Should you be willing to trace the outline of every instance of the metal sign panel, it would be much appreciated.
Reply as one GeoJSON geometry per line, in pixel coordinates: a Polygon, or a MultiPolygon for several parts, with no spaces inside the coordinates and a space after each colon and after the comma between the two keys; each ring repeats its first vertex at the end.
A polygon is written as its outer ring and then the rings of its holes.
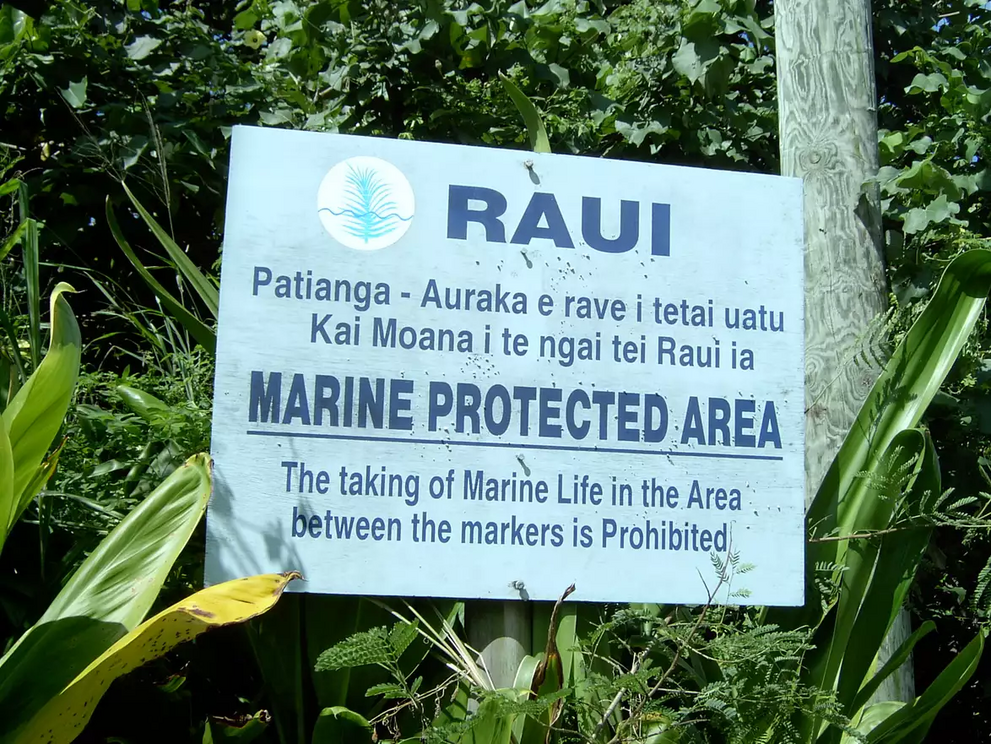
{"type": "Polygon", "coordinates": [[[240,127],[234,130],[222,273],[213,439],[216,485],[208,516],[207,581],[299,568],[302,591],[375,595],[553,599],[575,581],[579,600],[701,603],[715,584],[713,560],[753,566],[721,588],[718,600],[778,605],[802,604],[804,569],[803,437],[804,427],[802,197],[798,179],[578,157],[339,135],[240,127]]]}

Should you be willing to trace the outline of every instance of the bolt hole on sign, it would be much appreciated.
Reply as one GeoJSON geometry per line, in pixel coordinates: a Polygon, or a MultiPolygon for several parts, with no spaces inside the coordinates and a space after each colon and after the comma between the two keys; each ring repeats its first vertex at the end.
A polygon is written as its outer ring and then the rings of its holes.
{"type": "Polygon", "coordinates": [[[804,599],[804,354],[802,191],[797,179],[583,157],[237,126],[233,136],[221,286],[213,438],[215,490],[208,514],[206,582],[297,568],[306,578],[297,590],[317,593],[550,600],[574,581],[577,600],[703,603],[717,580],[714,562],[742,566],[715,601],[798,606],[804,599]]]}

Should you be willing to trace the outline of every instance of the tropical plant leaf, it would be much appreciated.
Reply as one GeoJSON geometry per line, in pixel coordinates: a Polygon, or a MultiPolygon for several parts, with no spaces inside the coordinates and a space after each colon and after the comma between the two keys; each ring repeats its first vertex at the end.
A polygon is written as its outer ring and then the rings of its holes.
{"type": "Polygon", "coordinates": [[[526,126],[532,151],[540,153],[550,153],[551,149],[544,125],[539,113],[534,105],[526,95],[504,74],[500,73],[500,77],[507,92],[522,116],[526,126]]]}
{"type": "Polygon", "coordinates": [[[126,184],[122,183],[123,188],[140,216],[164,248],[178,269],[203,302],[214,319],[219,316],[219,290],[195,265],[184,252],[144,207],[126,184]]]}
{"type": "Polygon", "coordinates": [[[0,183],[0,197],[8,195],[19,189],[22,183],[21,179],[13,178],[0,183]]]}
{"type": "Polygon", "coordinates": [[[22,495],[34,479],[63,423],[75,385],[80,364],[81,342],[79,327],[64,294],[74,291],[68,284],[59,283],[52,295],[50,303],[52,336],[48,353],[3,412],[2,419],[9,438],[13,463],[12,493],[8,506],[9,510],[1,518],[3,531],[5,536],[22,512],[22,495]]]}
{"type": "MultiPolygon", "coordinates": [[[[246,631],[268,694],[268,701],[280,742],[303,742],[306,735],[306,670],[302,645],[304,638],[301,611],[303,602],[313,597],[298,595],[289,595],[271,612],[247,624],[246,631]]],[[[323,615],[321,622],[327,624],[328,615],[323,615]]]]}
{"type": "MultiPolygon", "coordinates": [[[[320,653],[364,628],[389,622],[390,616],[382,609],[367,599],[349,596],[308,595],[302,609],[305,613],[304,623],[307,630],[305,636],[307,666],[313,669],[320,653]],[[328,617],[335,617],[335,622],[329,623],[324,620],[328,617]]],[[[369,679],[366,684],[360,669],[344,668],[338,670],[317,672],[312,676],[317,702],[321,709],[347,705],[350,694],[360,694],[375,681],[369,679]]],[[[276,654],[282,653],[282,642],[275,642],[272,649],[273,662],[276,654]]],[[[261,621],[251,624],[268,624],[275,615],[271,614],[261,621]]],[[[266,664],[260,664],[261,668],[267,679],[266,664]]]]}
{"type": "Polygon", "coordinates": [[[138,625],[149,610],[173,564],[204,512],[211,487],[210,461],[207,455],[196,455],[176,471],[124,519],[86,559],[41,618],[0,661],[0,717],[8,731],[16,730],[107,648],[138,625]]]}
{"type": "Polygon", "coordinates": [[[351,744],[359,744],[372,741],[373,727],[365,717],[343,706],[333,706],[322,709],[313,730],[312,744],[337,744],[342,741],[351,744]]]}
{"type": "MultiPolygon", "coordinates": [[[[838,702],[847,707],[846,713],[851,716],[869,700],[869,695],[864,699],[861,689],[867,680],[874,657],[891,628],[915,578],[916,571],[930,539],[932,529],[925,525],[884,534],[878,541],[877,559],[870,577],[870,581],[860,602],[860,609],[843,652],[838,689],[838,702]],[[863,700],[858,707],[853,697],[863,700]]],[[[902,487],[916,504],[930,494],[941,493],[941,481],[935,448],[927,432],[920,430],[909,430],[914,432],[921,449],[912,478],[902,487]]]]}
{"type": "MultiPolygon", "coordinates": [[[[803,681],[826,691],[836,689],[843,661],[865,598],[882,604],[870,610],[876,617],[863,616],[875,636],[890,623],[893,606],[916,567],[890,563],[882,567],[877,590],[885,596],[871,599],[873,577],[877,559],[876,541],[841,538],[887,527],[891,506],[878,494],[877,481],[911,464],[911,477],[926,484],[918,490],[925,491],[932,479],[920,476],[925,436],[911,430],[918,422],[949,371],[982,312],[991,283],[991,250],[971,250],[957,257],[947,267],[929,303],[902,340],[876,382],[824,480],[807,514],[807,525],[813,537],[829,536],[829,540],[813,540],[808,544],[806,561],[808,577],[805,608],[768,610],[761,623],[790,628],[806,626],[817,628],[816,650],[808,656],[803,681]],[[839,605],[829,604],[815,581],[815,566],[843,566],[834,574],[841,587],[839,605]],[[884,459],[899,459],[893,466],[884,459]]],[[[864,671],[853,673],[853,666],[864,668],[864,659],[852,660],[843,694],[849,702],[862,687],[864,671]]],[[[918,544],[887,542],[894,554],[918,562],[918,544]]],[[[817,723],[811,719],[803,719],[803,736],[809,736],[817,723]]],[[[876,643],[858,652],[873,661],[876,643]]],[[[838,736],[835,728],[827,733],[827,740],[838,736]]]]}
{"type": "Polygon", "coordinates": [[[924,741],[931,725],[937,714],[970,679],[976,670],[983,652],[985,631],[981,631],[963,650],[959,652],[938,677],[933,681],[922,695],[890,715],[869,733],[866,740],[870,744],[875,742],[917,744],[924,741]]]}
{"type": "MultiPolygon", "coordinates": [[[[948,265],[928,305],[899,344],[868,396],[853,426],[825,478],[809,511],[807,523],[821,534],[854,534],[864,508],[870,509],[870,485],[859,473],[876,471],[880,459],[897,434],[916,425],[945,378],[981,314],[991,285],[991,250],[972,250],[960,255],[948,265]]],[[[811,543],[806,564],[812,566],[821,562],[840,563],[849,546],[846,541],[811,543]]]]}
{"type": "Polygon", "coordinates": [[[84,76],[81,80],[69,83],[68,87],[60,90],[60,92],[67,103],[74,109],[79,109],[86,105],[87,97],[87,92],[88,80],[84,76]]]}
{"type": "Polygon", "coordinates": [[[165,307],[193,337],[199,343],[211,354],[216,353],[216,332],[192,313],[154,278],[138,258],[122,233],[114,215],[109,198],[108,197],[105,207],[107,222],[116,241],[128,259],[165,307]]]}
{"type": "Polygon", "coordinates": [[[918,642],[936,628],[935,623],[927,620],[901,644],[882,667],[857,694],[850,708],[857,712],[866,705],[884,680],[896,671],[908,660],[913,649],[918,642]]]}
{"type": "Polygon", "coordinates": [[[418,636],[419,632],[418,625],[418,621],[410,623],[397,623],[390,632],[388,639],[395,659],[399,659],[418,636]]]}
{"type": "MultiPolygon", "coordinates": [[[[33,369],[37,369],[41,355],[42,340],[40,324],[42,301],[40,281],[40,261],[39,228],[38,222],[30,217],[29,190],[26,182],[18,180],[18,206],[21,222],[26,224],[26,230],[22,240],[22,257],[26,287],[29,324],[28,329],[28,338],[30,354],[33,369]]],[[[70,286],[68,291],[73,291],[70,286]]]]}
{"type": "Polygon", "coordinates": [[[476,711],[467,721],[469,725],[468,734],[463,740],[467,744],[511,744],[514,737],[514,724],[523,716],[508,712],[503,704],[503,699],[514,700],[523,693],[513,690],[502,690],[485,698],[481,703],[476,711]]]}
{"type": "MultiPolygon", "coordinates": [[[[13,454],[6,424],[1,418],[0,420],[0,515],[10,515],[14,510],[14,467],[13,454]]],[[[0,519],[5,519],[8,524],[3,525],[4,529],[0,530],[0,550],[9,531],[9,517],[0,516],[0,519]]]]}
{"type": "MultiPolygon", "coordinates": [[[[960,255],[948,265],[930,302],[897,347],[888,364],[876,382],[825,478],[808,512],[807,525],[817,535],[854,535],[876,507],[872,483],[860,474],[878,471],[880,462],[899,433],[916,425],[952,366],[981,313],[991,284],[991,250],[973,250],[960,255]]],[[[845,563],[851,540],[809,542],[805,564],[809,567],[805,607],[797,609],[774,609],[766,615],[765,622],[783,627],[816,626],[824,619],[820,595],[814,580],[813,567],[819,565],[837,566],[845,563]]]]}
{"type": "Polygon", "coordinates": [[[161,420],[163,413],[167,413],[169,408],[163,401],[148,393],[127,385],[119,385],[114,389],[126,406],[133,412],[149,423],[155,423],[161,420]]]}
{"type": "Polygon", "coordinates": [[[844,732],[839,744],[860,744],[863,736],[868,734],[887,718],[903,707],[906,703],[899,701],[886,701],[869,706],[853,720],[851,726],[862,737],[858,738],[849,733],[844,732]]]}
{"type": "Polygon", "coordinates": [[[121,623],[129,630],[134,628],[148,612],[173,564],[204,513],[212,486],[211,461],[208,455],[200,454],[190,458],[123,520],[99,545],[87,559],[38,622],[52,621],[61,617],[82,615],[121,623]]]}
{"type": "Polygon", "coordinates": [[[317,660],[315,667],[316,671],[330,671],[373,664],[384,664],[392,658],[394,652],[389,639],[389,632],[384,626],[357,633],[321,653],[317,660]]]}
{"type": "Polygon", "coordinates": [[[9,355],[0,343],[0,357],[7,358],[14,363],[16,370],[16,376],[12,378],[10,389],[3,404],[5,408],[13,398],[20,386],[27,380],[28,376],[24,358],[19,347],[19,337],[9,314],[0,307],[0,325],[6,335],[9,349],[9,355]]]}
{"type": "Polygon", "coordinates": [[[22,744],[44,741],[54,744],[69,744],[85,727],[93,711],[112,681],[208,630],[242,622],[266,612],[274,606],[291,580],[301,577],[296,571],[280,574],[270,574],[235,580],[208,587],[179,602],[141,624],[115,643],[91,663],[41,709],[18,735],[15,741],[22,744]]]}
{"type": "Polygon", "coordinates": [[[28,229],[29,220],[23,220],[18,226],[4,241],[0,247],[0,260],[4,259],[13,248],[21,242],[28,229]]]}
{"type": "MultiPolygon", "coordinates": [[[[525,716],[516,716],[512,727],[514,739],[522,744],[544,739],[547,732],[546,727],[539,721],[530,719],[525,716]]],[[[534,683],[536,673],[543,663],[544,654],[542,653],[536,656],[527,655],[521,661],[516,673],[513,686],[515,689],[529,691],[534,683]]]]}
{"type": "MultiPolygon", "coordinates": [[[[848,705],[861,687],[904,596],[899,591],[905,571],[913,578],[920,554],[910,565],[897,565],[883,575],[875,570],[882,545],[882,539],[858,539],[845,553],[845,570],[842,575],[833,624],[820,626],[814,641],[815,649],[806,657],[811,679],[830,690],[839,674],[838,692],[840,704],[848,705]]],[[[930,454],[931,445],[922,430],[912,429],[899,432],[871,475],[875,490],[865,502],[857,528],[857,532],[868,533],[889,528],[901,490],[912,488],[922,472],[935,468],[934,451],[930,454]]]]}
{"type": "MultiPolygon", "coordinates": [[[[65,443],[64,439],[63,442],[47,456],[35,472],[34,477],[28,483],[20,495],[18,503],[14,505],[13,513],[20,515],[48,482],[54,474],[65,443]]],[[[7,530],[13,528],[14,522],[12,521],[7,530]]]]}
{"type": "Polygon", "coordinates": [[[400,685],[396,683],[380,683],[369,687],[364,696],[369,697],[382,696],[387,699],[396,699],[408,697],[404,688],[400,685]]]}
{"type": "Polygon", "coordinates": [[[202,744],[221,744],[225,742],[233,742],[237,744],[248,744],[263,736],[269,725],[270,716],[267,711],[260,711],[245,721],[234,725],[228,722],[208,721],[205,726],[202,744]]]}

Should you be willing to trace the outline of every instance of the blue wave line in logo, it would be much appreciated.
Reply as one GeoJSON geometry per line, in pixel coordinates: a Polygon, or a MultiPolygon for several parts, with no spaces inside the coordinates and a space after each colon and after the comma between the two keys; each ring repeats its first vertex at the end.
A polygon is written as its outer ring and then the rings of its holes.
{"type": "Polygon", "coordinates": [[[383,182],[373,168],[357,168],[349,164],[349,172],[345,179],[347,185],[343,193],[343,203],[340,209],[322,208],[318,211],[326,211],[337,217],[345,217],[343,228],[346,232],[366,243],[373,239],[385,236],[397,229],[399,222],[408,222],[413,216],[404,217],[398,213],[398,208],[392,198],[391,187],[383,182]]]}

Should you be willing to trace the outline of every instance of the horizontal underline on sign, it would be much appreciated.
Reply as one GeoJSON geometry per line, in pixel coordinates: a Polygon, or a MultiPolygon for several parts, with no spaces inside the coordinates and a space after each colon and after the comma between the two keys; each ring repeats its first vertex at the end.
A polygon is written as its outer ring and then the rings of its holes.
{"type": "Polygon", "coordinates": [[[500,442],[489,442],[419,439],[415,438],[383,437],[313,432],[293,432],[258,430],[246,430],[249,436],[258,436],[372,442],[501,448],[613,454],[654,455],[680,457],[695,457],[715,459],[742,460],[777,461],[783,460],[783,456],[701,452],[695,451],[649,450],[640,449],[600,447],[596,448],[561,445],[500,442]]]}

